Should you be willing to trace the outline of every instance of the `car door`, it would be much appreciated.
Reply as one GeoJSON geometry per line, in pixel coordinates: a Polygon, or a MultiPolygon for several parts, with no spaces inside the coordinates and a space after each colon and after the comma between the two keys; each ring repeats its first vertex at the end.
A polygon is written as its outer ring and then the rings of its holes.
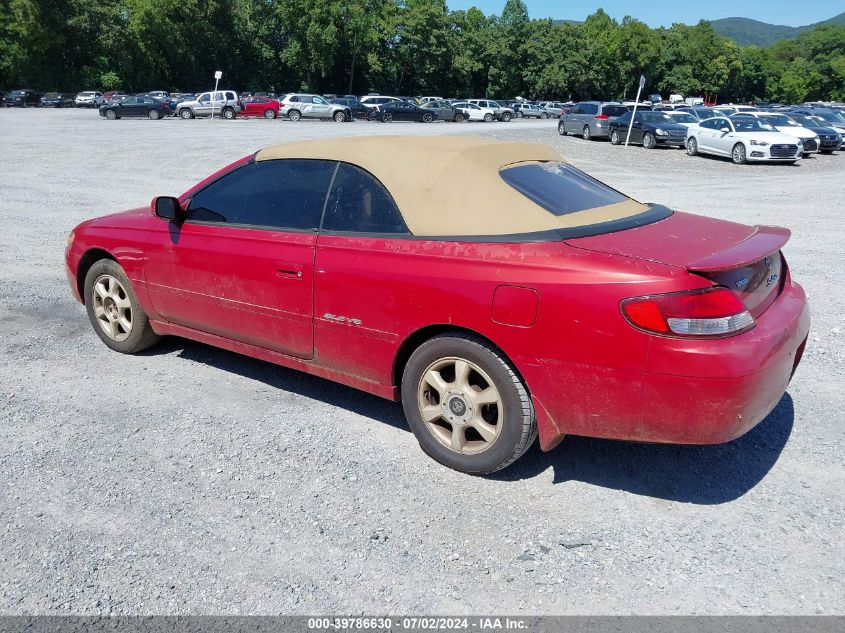
{"type": "Polygon", "coordinates": [[[719,118],[714,123],[715,127],[712,131],[713,135],[713,148],[715,152],[721,155],[730,155],[734,140],[733,127],[728,118],[719,118]],[[727,133],[723,130],[727,128],[727,133]]]}
{"type": "MultiPolygon", "coordinates": [[[[569,133],[574,133],[577,120],[577,116],[581,113],[581,104],[576,104],[566,116],[564,122],[565,130],[569,133]]],[[[526,107],[531,107],[529,106],[523,106],[526,107]]]]}
{"type": "Polygon", "coordinates": [[[345,373],[373,381],[385,383],[390,377],[377,375],[373,359],[393,355],[396,346],[401,313],[408,308],[397,287],[382,280],[397,272],[397,252],[407,245],[410,234],[390,194],[379,181],[367,172],[353,165],[341,163],[337,170],[327,202],[316,250],[314,292],[314,334],[316,357],[319,363],[345,373]]]}
{"type": "Polygon", "coordinates": [[[330,118],[332,109],[331,105],[323,98],[315,95],[312,99],[314,116],[321,118],[330,118]]]}
{"type": "Polygon", "coordinates": [[[143,116],[145,112],[141,97],[129,97],[120,104],[120,116],[133,117],[143,116]]]}
{"type": "Polygon", "coordinates": [[[197,99],[197,105],[193,108],[196,115],[211,115],[211,93],[202,93],[197,99]]]}
{"type": "Polygon", "coordinates": [[[181,223],[163,221],[149,240],[144,274],[152,304],[159,317],[176,324],[281,353],[307,359],[313,356],[312,292],[314,252],[320,219],[336,164],[330,161],[290,159],[249,162],[232,170],[195,193],[186,202],[186,219],[181,223]]]}

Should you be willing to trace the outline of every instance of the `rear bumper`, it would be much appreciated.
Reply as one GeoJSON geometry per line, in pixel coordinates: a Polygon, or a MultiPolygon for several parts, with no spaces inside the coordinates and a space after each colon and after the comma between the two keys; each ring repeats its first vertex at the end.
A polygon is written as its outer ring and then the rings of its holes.
{"type": "MultiPolygon", "coordinates": [[[[567,434],[646,442],[686,444],[715,444],[730,441],[748,432],[768,415],[781,399],[802,356],[810,325],[809,309],[803,289],[790,281],[773,305],[761,316],[752,330],[734,337],[705,341],[652,337],[649,344],[646,372],[635,372],[582,366],[577,373],[580,388],[569,393],[560,393],[561,385],[571,384],[567,376],[549,376],[550,382],[540,381],[532,392],[537,412],[541,446],[545,450],[551,449],[567,434]]],[[[557,369],[574,374],[573,368],[560,364],[557,369]]]]}

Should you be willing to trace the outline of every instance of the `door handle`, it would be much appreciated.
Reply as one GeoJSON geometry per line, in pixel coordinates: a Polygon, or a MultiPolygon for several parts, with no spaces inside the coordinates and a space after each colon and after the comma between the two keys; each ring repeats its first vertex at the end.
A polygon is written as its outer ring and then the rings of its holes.
{"type": "Polygon", "coordinates": [[[303,274],[302,271],[302,266],[294,264],[289,264],[281,263],[277,265],[277,269],[275,275],[280,278],[287,279],[301,279],[303,274]]]}

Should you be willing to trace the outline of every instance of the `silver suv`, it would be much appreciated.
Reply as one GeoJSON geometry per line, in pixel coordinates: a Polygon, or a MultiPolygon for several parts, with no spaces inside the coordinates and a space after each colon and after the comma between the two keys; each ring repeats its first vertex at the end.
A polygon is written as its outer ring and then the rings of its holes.
{"type": "Polygon", "coordinates": [[[561,135],[573,134],[580,135],[586,140],[598,137],[608,138],[610,123],[620,116],[628,112],[630,108],[620,103],[592,101],[578,102],[568,113],[560,115],[558,130],[561,135]]]}
{"type": "Polygon", "coordinates": [[[482,108],[487,108],[493,110],[494,118],[501,121],[506,122],[510,121],[515,115],[515,111],[511,108],[503,106],[496,101],[483,99],[469,99],[467,102],[478,106],[482,108]]]}
{"type": "Polygon", "coordinates": [[[181,102],[176,106],[176,115],[184,119],[192,119],[198,116],[220,116],[226,119],[234,119],[243,109],[243,105],[235,91],[231,90],[221,90],[216,92],[212,91],[199,94],[195,99],[181,102]]]}
{"type": "Polygon", "coordinates": [[[344,122],[353,120],[351,110],[347,105],[330,103],[327,99],[315,94],[297,93],[291,93],[283,96],[279,99],[280,104],[279,115],[285,116],[292,121],[297,121],[303,118],[311,118],[332,119],[337,122],[344,122]]]}

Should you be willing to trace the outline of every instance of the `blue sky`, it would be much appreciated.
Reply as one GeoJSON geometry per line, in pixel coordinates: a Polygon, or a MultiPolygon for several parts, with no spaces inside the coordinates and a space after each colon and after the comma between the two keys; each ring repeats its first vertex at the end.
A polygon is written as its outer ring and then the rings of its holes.
{"type": "MultiPolygon", "coordinates": [[[[695,23],[702,19],[716,19],[728,17],[746,17],[774,24],[800,26],[825,20],[845,11],[845,4],[840,0],[815,0],[807,4],[793,0],[747,0],[743,2],[735,0],[705,0],[701,2],[690,2],[686,0],[635,2],[628,0],[609,0],[599,3],[568,2],[563,0],[525,0],[531,17],[582,20],[601,6],[612,17],[620,19],[629,14],[653,27],[670,25],[674,22],[695,23]]],[[[487,14],[500,13],[506,0],[446,0],[450,9],[465,9],[474,5],[487,14]]]]}

